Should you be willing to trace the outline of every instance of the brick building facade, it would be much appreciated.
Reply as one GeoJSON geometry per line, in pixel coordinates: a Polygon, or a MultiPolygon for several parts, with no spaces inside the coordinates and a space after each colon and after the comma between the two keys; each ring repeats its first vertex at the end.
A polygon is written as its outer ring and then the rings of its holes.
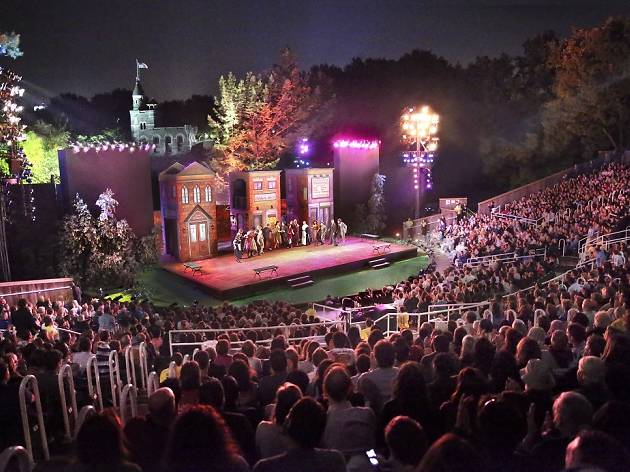
{"type": "Polygon", "coordinates": [[[281,218],[280,170],[270,170],[268,171],[249,171],[231,172],[229,176],[231,223],[233,233],[239,228],[246,229],[273,224],[281,218]]]}
{"type": "Polygon", "coordinates": [[[193,162],[185,167],[179,163],[175,163],[159,174],[164,249],[166,253],[183,262],[188,261],[213,257],[218,254],[217,237],[217,210],[215,190],[217,186],[216,176],[209,168],[199,162],[193,162]]]}
{"type": "Polygon", "coordinates": [[[333,168],[304,168],[300,169],[285,169],[285,186],[287,206],[287,220],[297,219],[300,223],[306,220],[310,225],[315,221],[329,223],[334,217],[333,168]]]}

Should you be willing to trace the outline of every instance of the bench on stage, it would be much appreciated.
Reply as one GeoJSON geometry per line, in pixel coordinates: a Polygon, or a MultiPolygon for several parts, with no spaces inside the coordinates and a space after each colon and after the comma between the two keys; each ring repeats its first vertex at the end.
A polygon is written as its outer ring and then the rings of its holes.
{"type": "Polygon", "coordinates": [[[391,251],[391,244],[389,243],[385,243],[383,244],[374,245],[373,248],[373,252],[375,252],[378,254],[383,254],[387,251],[391,251]]]}
{"type": "Polygon", "coordinates": [[[184,272],[188,269],[192,270],[193,278],[197,272],[199,275],[203,275],[202,268],[198,263],[194,262],[187,262],[183,264],[184,266],[184,272]]]}
{"type": "Polygon", "coordinates": [[[275,273],[276,277],[278,274],[277,269],[278,271],[278,266],[274,265],[269,265],[271,266],[266,266],[253,269],[254,273],[254,277],[257,276],[260,278],[262,273],[266,272],[270,272],[271,277],[275,273]]]}

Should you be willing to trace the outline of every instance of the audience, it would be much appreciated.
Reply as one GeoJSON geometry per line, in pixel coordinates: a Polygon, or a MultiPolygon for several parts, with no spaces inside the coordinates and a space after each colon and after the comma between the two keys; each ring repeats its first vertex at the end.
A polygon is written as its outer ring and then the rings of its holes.
{"type": "MultiPolygon", "coordinates": [[[[397,284],[350,297],[356,306],[402,300],[406,311],[426,312],[428,306],[485,301],[485,306],[467,306],[449,319],[399,326],[386,333],[368,308],[347,331],[342,323],[324,329],[315,311],[280,302],[260,301],[241,306],[232,305],[155,308],[150,302],[95,300],[69,304],[40,298],[36,305],[21,299],[14,307],[2,302],[8,329],[0,341],[0,447],[23,443],[18,391],[24,375],[35,375],[40,391],[25,390],[28,416],[33,425],[34,400],[39,393],[49,445],[54,454],[67,452],[58,379],[59,369],[69,363],[74,373],[78,407],[97,403],[87,390],[86,361],[96,355],[105,410],[85,420],[76,437],[76,460],[66,469],[104,471],[264,471],[498,471],[627,470],[630,436],[630,248],[623,240],[605,247],[594,239],[627,224],[630,170],[615,163],[588,176],[578,176],[509,204],[491,216],[475,215],[440,229],[441,243],[457,263],[441,272],[430,269],[397,284]],[[160,372],[160,387],[147,398],[139,395],[149,414],[129,419],[122,430],[114,412],[109,358],[119,359],[122,381],[128,381],[125,347],[132,347],[138,381],[141,342],[146,350],[148,371],[160,372]],[[564,239],[568,253],[592,260],[558,276],[558,244],[564,239]],[[472,257],[515,251],[521,259],[477,265],[465,263],[472,257]],[[529,257],[529,250],[547,248],[547,257],[529,257]],[[171,332],[178,328],[196,330],[188,333],[171,332]],[[521,217],[506,219],[501,213],[521,217]],[[521,218],[537,221],[526,225],[521,218]]],[[[339,306],[341,301],[328,297],[326,305],[339,306]]]]}

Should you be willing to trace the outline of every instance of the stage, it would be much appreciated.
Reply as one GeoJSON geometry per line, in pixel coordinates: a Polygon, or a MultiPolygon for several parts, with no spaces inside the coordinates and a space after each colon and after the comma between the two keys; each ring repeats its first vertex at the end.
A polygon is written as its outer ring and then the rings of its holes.
{"type": "Polygon", "coordinates": [[[239,264],[233,255],[226,255],[194,262],[201,266],[202,275],[185,268],[184,263],[164,262],[160,265],[168,271],[193,282],[211,295],[223,299],[236,299],[267,291],[279,286],[284,287],[289,279],[310,275],[317,283],[316,276],[331,275],[369,268],[369,262],[379,258],[391,262],[416,257],[418,249],[414,246],[403,245],[352,237],[347,237],[345,243],[338,246],[326,245],[314,245],[275,250],[250,258],[244,257],[239,264]],[[277,274],[272,276],[266,271],[260,278],[254,274],[254,269],[273,265],[278,266],[277,274]],[[382,248],[378,252],[374,250],[374,245],[382,245],[391,244],[389,249],[382,248]]]}

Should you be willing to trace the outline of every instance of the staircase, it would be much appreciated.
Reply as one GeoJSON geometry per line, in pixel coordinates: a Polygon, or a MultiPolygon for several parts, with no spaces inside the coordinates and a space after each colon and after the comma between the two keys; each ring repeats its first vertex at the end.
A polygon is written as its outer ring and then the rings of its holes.
{"type": "Polygon", "coordinates": [[[579,258],[575,256],[561,256],[558,260],[560,271],[563,272],[565,271],[576,267],[579,261],[579,258]]]}
{"type": "Polygon", "coordinates": [[[288,279],[287,278],[287,282],[292,289],[302,288],[308,286],[312,285],[314,284],[314,280],[308,275],[304,276],[294,278],[288,279]]]}
{"type": "Polygon", "coordinates": [[[390,266],[390,262],[385,258],[384,257],[380,258],[371,260],[368,262],[369,266],[373,269],[379,269],[384,268],[390,266]]]}

